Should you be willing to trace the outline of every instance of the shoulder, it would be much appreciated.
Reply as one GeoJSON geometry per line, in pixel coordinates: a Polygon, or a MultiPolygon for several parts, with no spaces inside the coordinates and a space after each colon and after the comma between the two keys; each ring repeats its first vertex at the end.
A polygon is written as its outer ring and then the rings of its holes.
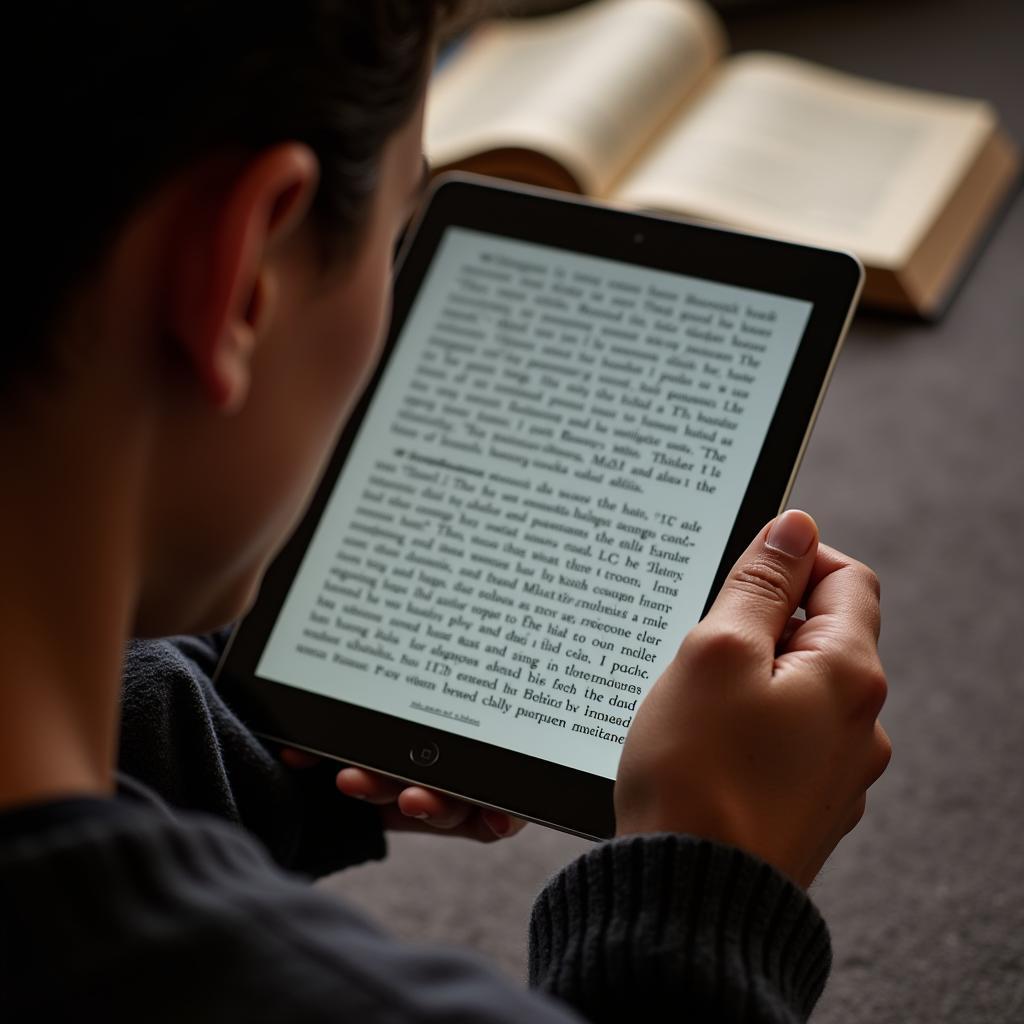
{"type": "Polygon", "coordinates": [[[189,683],[201,686],[210,683],[227,640],[228,631],[198,636],[178,636],[155,639],[132,639],[125,649],[123,677],[126,688],[131,691],[164,689],[173,684],[189,683]]]}

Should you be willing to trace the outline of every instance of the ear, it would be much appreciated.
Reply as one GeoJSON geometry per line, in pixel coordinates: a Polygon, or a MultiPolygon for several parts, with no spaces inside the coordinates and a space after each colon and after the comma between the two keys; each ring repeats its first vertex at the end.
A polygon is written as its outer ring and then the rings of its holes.
{"type": "Polygon", "coordinates": [[[249,389],[251,357],[271,307],[276,283],[271,258],[280,245],[304,220],[315,195],[319,177],[319,161],[306,145],[285,142],[264,151],[226,172],[213,174],[203,198],[175,228],[181,244],[174,248],[169,314],[175,339],[182,348],[207,401],[219,411],[229,415],[242,407],[249,389]]]}

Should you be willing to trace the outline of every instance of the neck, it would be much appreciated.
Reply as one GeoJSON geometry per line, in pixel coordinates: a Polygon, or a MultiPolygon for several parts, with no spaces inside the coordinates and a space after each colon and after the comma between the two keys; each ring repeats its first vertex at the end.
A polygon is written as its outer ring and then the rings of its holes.
{"type": "Polygon", "coordinates": [[[114,785],[123,649],[132,625],[137,569],[131,558],[138,550],[132,518],[132,489],[139,479],[141,443],[114,416],[118,406],[60,391],[61,395],[36,406],[16,424],[0,422],[0,462],[8,482],[0,515],[0,808],[73,795],[110,795],[114,785]]]}

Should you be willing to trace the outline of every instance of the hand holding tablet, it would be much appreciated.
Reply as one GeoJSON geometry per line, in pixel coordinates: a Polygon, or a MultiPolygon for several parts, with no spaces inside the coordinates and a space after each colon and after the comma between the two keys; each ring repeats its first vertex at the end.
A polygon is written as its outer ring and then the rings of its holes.
{"type": "Polygon", "coordinates": [[[847,255],[618,210],[533,189],[495,187],[464,177],[437,185],[404,252],[386,355],[344,433],[307,517],[266,578],[258,604],[237,631],[218,680],[254,728],[279,740],[581,834],[599,836],[613,832],[612,783],[633,716],[749,540],[784,503],[860,286],[861,267],[847,255]]]}
{"type": "Polygon", "coordinates": [[[818,543],[817,527],[805,513],[788,511],[759,533],[734,567],[706,618],[688,634],[673,660],[641,705],[624,747],[615,790],[617,834],[682,832],[720,841],[756,854],[807,888],[839,840],[857,824],[865,808],[865,790],[883,773],[891,753],[889,740],[877,719],[888,690],[877,652],[879,609],[877,580],[868,568],[818,543]],[[793,619],[797,607],[805,607],[807,619],[793,619]]]}
{"type": "MultiPolygon", "coordinates": [[[[335,775],[336,788],[346,796],[367,801],[379,809],[382,827],[390,831],[418,831],[423,833],[471,839],[487,843],[516,835],[528,823],[505,812],[471,804],[456,797],[359,767],[348,765],[340,768],[335,775]]],[[[320,762],[322,758],[294,748],[282,747],[279,756],[283,763],[293,770],[304,770],[320,762]]]]}

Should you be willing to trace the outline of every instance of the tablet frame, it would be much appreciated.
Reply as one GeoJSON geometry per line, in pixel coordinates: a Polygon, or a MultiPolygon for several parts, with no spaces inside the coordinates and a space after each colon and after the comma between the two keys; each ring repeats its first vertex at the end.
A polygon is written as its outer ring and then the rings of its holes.
{"type": "Polygon", "coordinates": [[[344,429],[303,520],[266,573],[255,605],[234,631],[215,678],[219,691],[251,729],[268,739],[363,767],[591,839],[614,835],[612,780],[474,739],[258,677],[255,671],[269,636],[444,232],[451,225],[565,249],[564,239],[575,239],[572,251],[808,301],[811,312],[702,612],[706,613],[733,563],[759,529],[784,508],[864,281],[863,267],[853,255],[710,226],[667,214],[630,211],[564,193],[462,173],[438,175],[404,239],[397,261],[391,325],[379,364],[344,429]]]}

